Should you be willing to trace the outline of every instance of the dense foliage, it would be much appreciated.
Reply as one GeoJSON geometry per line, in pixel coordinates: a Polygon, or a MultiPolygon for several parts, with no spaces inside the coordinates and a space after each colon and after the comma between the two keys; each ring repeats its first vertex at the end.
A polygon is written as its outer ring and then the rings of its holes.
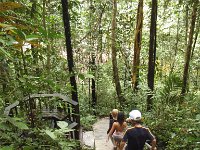
{"type": "MultiPolygon", "coordinates": [[[[112,2],[108,0],[69,0],[72,45],[74,52],[75,73],[78,87],[80,113],[81,119],[81,124],[85,130],[92,130],[92,125],[96,120],[98,116],[107,116],[112,108],[121,108],[126,114],[135,107],[143,111],[144,123],[151,128],[158,140],[158,148],[168,150],[178,150],[183,149],[199,150],[200,144],[200,132],[199,128],[200,124],[200,91],[199,86],[200,80],[200,62],[199,58],[200,50],[199,30],[200,22],[200,13],[198,9],[189,70],[189,78],[187,86],[187,93],[181,96],[182,80],[186,50],[192,11],[193,0],[184,1],[180,0],[158,0],[157,37],[157,47],[155,81],[155,88],[153,92],[153,108],[151,112],[146,112],[146,96],[152,92],[148,89],[147,82],[148,58],[150,14],[151,1],[149,0],[144,2],[144,14],[142,40],[142,46],[140,60],[140,66],[138,91],[133,91],[131,83],[131,76],[133,56],[134,38],[138,1],[134,0],[125,0],[117,2],[117,20],[116,41],[118,68],[122,92],[126,100],[123,109],[119,104],[116,93],[113,77],[111,54],[111,38],[112,2]],[[96,88],[97,104],[95,108],[92,104],[92,96],[91,83],[93,78],[96,82],[96,88]]],[[[64,33],[62,18],[61,3],[57,1],[47,0],[40,1],[34,0],[30,1],[22,0],[23,1],[9,2],[0,1],[0,107],[2,115],[5,107],[17,100],[21,101],[24,96],[35,93],[61,93],[70,95],[72,88],[69,82],[70,75],[68,72],[66,56],[64,33]]],[[[24,148],[31,149],[47,147],[54,149],[61,149],[77,147],[77,143],[70,140],[66,140],[63,130],[49,128],[47,124],[39,128],[31,129],[24,116],[18,116],[21,118],[13,118],[2,116],[0,118],[0,141],[1,149],[11,148],[12,149],[24,148]]]]}

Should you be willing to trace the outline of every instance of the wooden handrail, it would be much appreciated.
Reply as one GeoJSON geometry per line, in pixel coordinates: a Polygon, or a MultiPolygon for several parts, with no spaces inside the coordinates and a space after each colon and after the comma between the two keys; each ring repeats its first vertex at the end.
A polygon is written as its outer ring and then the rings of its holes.
{"type": "MultiPolygon", "coordinates": [[[[28,96],[24,97],[22,101],[26,101],[32,98],[39,98],[44,97],[42,98],[47,97],[60,97],[58,98],[62,99],[63,102],[66,102],[71,104],[75,106],[79,104],[75,101],[70,99],[68,96],[57,93],[53,93],[55,94],[32,94],[28,96]]],[[[12,109],[18,106],[20,102],[18,101],[15,102],[5,108],[4,113],[4,114],[8,116],[10,113],[11,109],[12,109]]]]}
{"type": "Polygon", "coordinates": [[[12,104],[6,107],[4,111],[4,114],[8,116],[10,113],[11,109],[12,109],[18,106],[19,105],[19,101],[17,101],[12,104]]]}
{"type": "Polygon", "coordinates": [[[79,104],[75,101],[70,99],[68,96],[57,93],[53,93],[55,94],[32,94],[28,96],[27,96],[22,100],[25,101],[26,101],[30,99],[30,98],[34,98],[49,97],[57,97],[61,98],[63,102],[67,102],[75,106],[79,104]]]}

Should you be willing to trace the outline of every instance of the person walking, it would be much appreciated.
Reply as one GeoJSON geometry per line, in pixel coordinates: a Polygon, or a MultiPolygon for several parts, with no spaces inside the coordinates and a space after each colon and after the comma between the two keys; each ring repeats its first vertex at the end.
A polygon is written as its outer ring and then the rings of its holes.
{"type": "MultiPolygon", "coordinates": [[[[117,122],[118,111],[119,113],[118,109],[113,109],[111,113],[110,111],[109,122],[109,127],[107,131],[107,135],[109,133],[111,129],[114,122],[117,122]]],[[[111,134],[110,138],[112,142],[113,146],[115,146],[115,143],[113,138],[111,134]]]]}
{"type": "Polygon", "coordinates": [[[154,136],[150,131],[149,129],[141,125],[141,118],[142,120],[141,112],[138,110],[132,110],[129,114],[129,118],[127,120],[131,123],[132,127],[128,128],[125,133],[122,140],[120,148],[120,150],[123,150],[126,142],[127,144],[125,150],[143,150],[145,143],[148,140],[150,140],[151,144],[151,150],[156,150],[156,140],[154,136]]]}
{"type": "Polygon", "coordinates": [[[108,134],[108,137],[107,142],[111,136],[112,137],[114,141],[114,149],[118,149],[120,148],[120,144],[123,138],[123,136],[127,126],[127,123],[125,121],[125,117],[123,112],[119,112],[117,118],[117,122],[114,122],[111,129],[108,134]]]}

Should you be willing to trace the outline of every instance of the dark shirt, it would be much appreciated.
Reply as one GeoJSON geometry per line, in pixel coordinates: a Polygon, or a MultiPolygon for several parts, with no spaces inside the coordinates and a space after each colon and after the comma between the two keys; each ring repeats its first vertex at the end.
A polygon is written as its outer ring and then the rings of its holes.
{"type": "Polygon", "coordinates": [[[113,119],[112,115],[110,113],[109,120],[109,129],[107,131],[107,135],[109,133],[111,129],[114,122],[117,122],[117,120],[113,119]]]}
{"type": "Polygon", "coordinates": [[[133,127],[126,130],[125,135],[124,134],[123,141],[128,143],[127,144],[126,150],[143,150],[146,140],[148,140],[152,141],[154,138],[154,137],[151,133],[149,129],[144,127],[133,127]]]}

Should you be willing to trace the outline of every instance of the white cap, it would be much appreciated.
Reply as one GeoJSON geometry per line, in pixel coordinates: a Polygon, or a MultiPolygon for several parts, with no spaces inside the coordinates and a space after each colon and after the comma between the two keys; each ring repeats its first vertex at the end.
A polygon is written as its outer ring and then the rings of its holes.
{"type": "Polygon", "coordinates": [[[141,112],[138,110],[132,110],[129,114],[129,118],[133,120],[137,121],[141,120],[141,112]]]}

